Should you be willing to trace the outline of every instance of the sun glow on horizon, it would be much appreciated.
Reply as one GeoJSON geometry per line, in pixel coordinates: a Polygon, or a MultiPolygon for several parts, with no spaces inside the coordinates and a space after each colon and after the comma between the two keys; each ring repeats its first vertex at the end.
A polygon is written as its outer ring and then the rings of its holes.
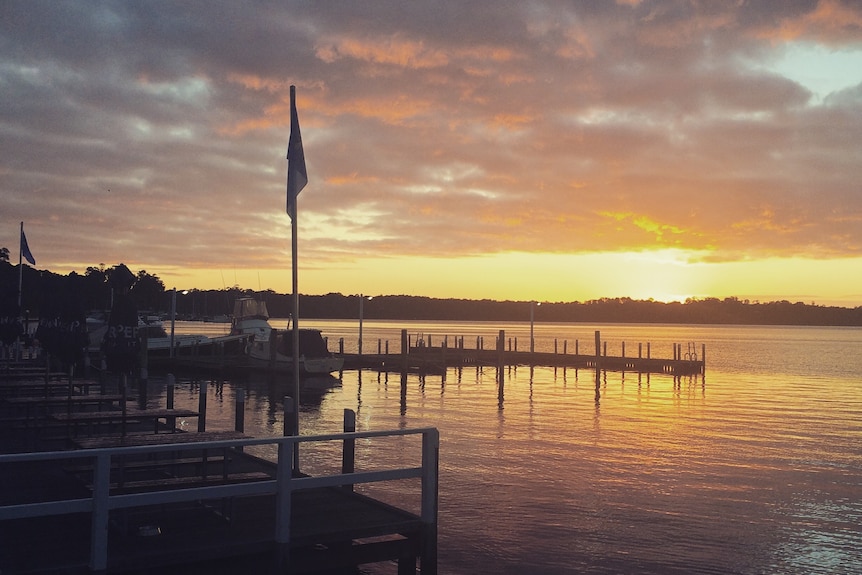
{"type": "MultiPolygon", "coordinates": [[[[568,254],[510,252],[483,256],[448,258],[416,257],[367,258],[311,267],[300,265],[299,288],[303,294],[362,293],[377,295],[411,295],[438,298],[560,302],[585,301],[616,297],[665,302],[683,302],[689,299],[733,297],[763,302],[784,300],[848,307],[862,306],[862,296],[854,287],[862,284],[862,258],[837,260],[811,260],[799,258],[780,258],[742,262],[708,263],[698,259],[701,253],[670,249],[666,250],[612,253],[568,254]],[[824,293],[819,283],[825,275],[840,278],[828,293],[824,293]],[[777,277],[788,287],[785,293],[776,293],[773,288],[777,277]]],[[[225,289],[235,285],[243,289],[272,290],[281,293],[290,293],[291,273],[289,266],[282,270],[229,269],[221,270],[158,269],[154,266],[140,266],[161,277],[167,288],[225,289]]]]}

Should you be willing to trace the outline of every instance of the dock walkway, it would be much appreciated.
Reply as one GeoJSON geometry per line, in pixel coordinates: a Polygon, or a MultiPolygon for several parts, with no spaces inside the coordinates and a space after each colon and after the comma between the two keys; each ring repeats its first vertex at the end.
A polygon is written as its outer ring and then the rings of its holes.
{"type": "MultiPolygon", "coordinates": [[[[153,420],[174,418],[179,410],[101,411],[75,394],[67,405],[54,395],[45,398],[37,417],[62,423],[73,420],[104,422],[133,416],[144,424],[136,428],[107,425],[108,433],[89,433],[65,442],[71,448],[38,452],[47,445],[38,434],[25,443],[36,445],[37,450],[21,451],[19,442],[0,441],[0,573],[225,573],[314,573],[378,562],[397,562],[399,574],[437,574],[437,498],[439,435],[436,429],[350,432],[316,436],[249,438],[239,431],[191,432],[153,427],[153,420]],[[376,461],[373,470],[356,470],[353,449],[359,439],[363,444],[394,436],[415,436],[401,461],[380,466],[376,461]],[[356,485],[414,479],[419,510],[397,508],[353,490],[356,485]],[[306,457],[318,464],[331,456],[342,459],[323,467],[342,471],[310,475],[297,466],[306,457]],[[331,450],[331,442],[342,442],[342,450],[331,450]]],[[[14,398],[2,405],[6,416],[39,402],[14,398]]],[[[39,423],[28,427],[36,433],[39,423]]]]}
{"type": "Polygon", "coordinates": [[[595,354],[580,354],[576,345],[576,353],[568,353],[566,346],[559,353],[555,341],[555,352],[519,351],[506,346],[505,332],[501,330],[492,349],[485,349],[481,337],[474,348],[465,347],[463,339],[456,339],[454,347],[449,347],[447,339],[442,338],[439,345],[433,346],[430,341],[423,340],[411,342],[404,329],[402,336],[401,353],[343,354],[346,369],[368,368],[389,371],[415,371],[429,373],[441,372],[450,367],[461,367],[474,365],[498,367],[516,365],[543,366],[582,369],[596,369],[607,371],[671,374],[677,376],[701,374],[705,372],[705,346],[701,346],[700,357],[690,352],[683,353],[681,344],[674,345],[674,358],[655,358],[651,356],[651,346],[638,345],[636,356],[626,356],[624,344],[620,356],[608,355],[606,343],[602,342],[600,332],[595,331],[595,354]]]}

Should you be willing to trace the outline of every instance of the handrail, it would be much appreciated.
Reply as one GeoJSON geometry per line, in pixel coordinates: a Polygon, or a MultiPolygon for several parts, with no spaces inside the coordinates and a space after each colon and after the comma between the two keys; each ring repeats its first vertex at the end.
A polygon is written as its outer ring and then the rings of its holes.
{"type": "Polygon", "coordinates": [[[90,569],[101,572],[107,568],[108,546],[108,518],[109,510],[215,498],[255,495],[276,495],[276,526],[274,536],[276,543],[286,546],[290,543],[290,519],[291,493],[298,490],[339,485],[369,483],[421,477],[421,504],[420,520],[432,537],[436,540],[438,497],[439,431],[435,428],[352,432],[317,435],[215,440],[198,442],[58,451],[6,454],[0,455],[0,465],[41,461],[81,459],[94,459],[93,486],[92,497],[0,506],[0,521],[36,517],[46,517],[85,512],[92,513],[91,534],[90,569]],[[240,448],[269,444],[279,445],[275,479],[232,484],[178,488],[142,493],[110,494],[111,459],[117,456],[225,448],[240,448]],[[366,438],[402,436],[422,435],[422,462],[420,467],[408,467],[362,472],[329,474],[318,476],[294,477],[292,471],[293,453],[299,443],[353,440],[366,438]]]}

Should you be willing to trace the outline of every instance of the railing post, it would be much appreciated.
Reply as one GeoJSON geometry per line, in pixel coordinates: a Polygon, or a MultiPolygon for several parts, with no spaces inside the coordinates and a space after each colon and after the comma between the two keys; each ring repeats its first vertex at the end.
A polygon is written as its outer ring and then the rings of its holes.
{"type": "Polygon", "coordinates": [[[423,433],[422,443],[421,518],[423,525],[423,531],[421,545],[420,568],[422,575],[437,575],[437,531],[438,509],[438,479],[439,457],[439,432],[436,428],[423,433]]]}
{"type": "MultiPolygon", "coordinates": [[[[342,452],[342,474],[350,474],[355,472],[355,439],[346,437],[343,441],[342,452]]],[[[351,433],[356,431],[356,412],[350,409],[344,409],[343,418],[343,431],[346,433],[351,433]]],[[[343,489],[351,491],[355,488],[352,483],[343,485],[343,489]]]]}
{"type": "Polygon", "coordinates": [[[97,573],[105,572],[107,568],[109,516],[109,507],[108,503],[110,484],[110,455],[100,453],[96,458],[93,482],[93,502],[91,522],[90,570],[97,573]]]}
{"type": "Polygon", "coordinates": [[[279,566],[279,572],[286,572],[289,564],[291,506],[292,492],[291,488],[292,484],[291,480],[292,476],[294,443],[294,438],[285,438],[280,441],[278,452],[277,475],[276,528],[275,537],[277,557],[277,562],[279,566]]]}

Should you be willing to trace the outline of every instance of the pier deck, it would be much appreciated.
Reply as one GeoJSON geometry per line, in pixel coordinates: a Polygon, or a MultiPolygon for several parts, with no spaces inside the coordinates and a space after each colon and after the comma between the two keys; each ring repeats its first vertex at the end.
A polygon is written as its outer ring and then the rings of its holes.
{"type": "Polygon", "coordinates": [[[436,575],[438,432],[434,429],[353,432],[318,436],[249,438],[238,432],[187,432],[152,424],[153,420],[171,420],[182,411],[174,409],[104,411],[77,396],[40,398],[38,414],[28,410],[33,402],[14,396],[2,404],[4,416],[23,415],[34,420],[18,434],[33,435],[24,441],[3,432],[0,442],[0,574],[85,573],[317,573],[377,562],[398,562],[398,572],[414,574],[419,563],[423,574],[436,575]],[[393,436],[414,436],[415,451],[405,451],[406,460],[366,471],[353,469],[355,441],[372,441],[393,436]],[[128,417],[142,422],[139,426],[121,426],[121,434],[104,435],[100,433],[69,439],[69,433],[60,434],[61,443],[79,448],[57,449],[55,438],[47,439],[37,432],[47,420],[111,422],[128,417]],[[364,484],[415,479],[419,510],[397,508],[361,493],[364,484]],[[318,463],[322,460],[315,450],[333,454],[324,444],[342,442],[342,460],[326,469],[340,467],[341,472],[310,475],[299,471],[297,451],[318,463]],[[276,459],[259,457],[259,453],[277,453],[276,459]],[[22,445],[35,446],[35,450],[21,451],[22,445]]]}
{"type": "MultiPolygon", "coordinates": [[[[279,553],[273,538],[276,520],[276,495],[233,497],[168,504],[113,514],[108,542],[107,573],[169,572],[198,573],[212,572],[204,565],[227,561],[250,569],[246,572],[278,571],[279,553]]],[[[314,573],[328,569],[353,567],[361,563],[394,560],[403,555],[415,558],[419,553],[423,524],[417,516],[384,505],[374,500],[339,488],[331,487],[296,492],[293,496],[290,528],[291,538],[285,562],[291,573],[314,573]],[[365,548],[354,541],[382,536],[385,540],[365,548]]],[[[4,573],[90,573],[91,518],[87,512],[52,517],[0,521],[0,538],[3,542],[0,563],[4,573]]]]}
{"type": "Polygon", "coordinates": [[[562,352],[517,351],[517,347],[505,349],[505,332],[501,330],[492,349],[484,349],[481,337],[477,340],[475,348],[465,347],[463,339],[456,338],[455,347],[449,347],[444,338],[441,345],[434,346],[423,340],[412,342],[404,329],[401,338],[401,353],[341,354],[345,359],[345,369],[369,368],[390,371],[414,371],[430,373],[439,373],[450,367],[461,367],[473,365],[502,367],[516,365],[543,366],[582,369],[596,369],[609,371],[671,374],[677,376],[701,374],[705,373],[705,345],[701,349],[700,357],[695,353],[683,353],[681,344],[674,344],[674,358],[652,358],[649,344],[644,357],[644,346],[638,346],[638,355],[626,357],[624,344],[620,356],[607,355],[607,347],[601,340],[600,332],[595,332],[595,354],[569,353],[564,346],[562,352]]]}
{"type": "MultiPolygon", "coordinates": [[[[412,348],[406,359],[408,371],[414,371],[434,373],[450,367],[461,367],[474,365],[489,366],[525,365],[585,369],[596,369],[621,372],[664,373],[675,375],[690,375],[704,373],[704,361],[697,360],[626,357],[507,351],[502,356],[493,350],[470,350],[435,347],[433,348],[412,348]]],[[[369,368],[395,372],[402,371],[405,359],[401,354],[345,354],[345,369],[369,368]]]]}

